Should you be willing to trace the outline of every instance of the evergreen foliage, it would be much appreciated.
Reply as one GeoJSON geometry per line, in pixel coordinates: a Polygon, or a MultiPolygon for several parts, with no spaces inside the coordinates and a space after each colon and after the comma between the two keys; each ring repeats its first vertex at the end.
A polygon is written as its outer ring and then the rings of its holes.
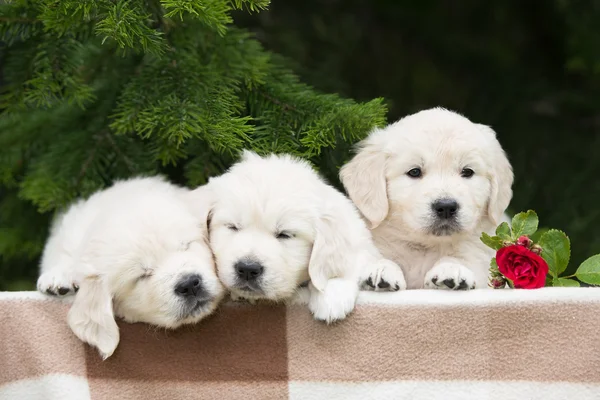
{"type": "Polygon", "coordinates": [[[250,33],[233,25],[233,12],[257,12],[269,6],[269,0],[13,0],[0,3],[0,245],[0,289],[32,288],[37,272],[37,263],[52,216],[79,196],[86,196],[116,179],[141,174],[164,173],[176,182],[192,186],[199,185],[231,164],[242,147],[261,152],[289,152],[309,159],[328,176],[334,176],[347,155],[350,144],[365,136],[371,128],[385,123],[386,109],[380,98],[362,104],[334,95],[321,94],[298,80],[282,58],[265,50],[250,33]]]}

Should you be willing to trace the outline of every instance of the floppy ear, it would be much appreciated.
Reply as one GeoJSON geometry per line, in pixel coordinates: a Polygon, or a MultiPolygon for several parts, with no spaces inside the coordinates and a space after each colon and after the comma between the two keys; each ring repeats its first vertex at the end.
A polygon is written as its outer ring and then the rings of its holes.
{"type": "Polygon", "coordinates": [[[493,225],[497,225],[504,220],[504,213],[510,202],[513,194],[512,189],[514,178],[512,167],[505,153],[497,139],[493,129],[484,125],[479,125],[480,129],[484,130],[487,134],[491,135],[494,142],[492,160],[493,165],[492,174],[490,178],[491,185],[491,189],[488,207],[488,216],[493,225]]]}
{"type": "Polygon", "coordinates": [[[80,288],[76,295],[74,302],[68,314],[68,324],[72,330],[79,339],[96,347],[104,360],[111,356],[115,350],[120,340],[119,330],[114,317],[113,311],[112,296],[103,278],[97,275],[84,278],[80,284],[80,288]]]}
{"type": "Polygon", "coordinates": [[[386,161],[386,155],[382,152],[370,146],[366,146],[359,150],[355,157],[341,168],[340,174],[340,178],[349,196],[359,210],[368,221],[371,229],[377,228],[388,214],[389,208],[387,189],[387,184],[385,175],[386,161]]]}
{"type": "Polygon", "coordinates": [[[342,277],[353,271],[344,271],[344,269],[350,267],[344,257],[352,251],[350,244],[343,233],[340,233],[332,218],[324,217],[320,217],[316,224],[315,231],[316,236],[313,245],[308,267],[309,276],[314,287],[319,291],[323,291],[329,279],[336,277],[342,277]]]}

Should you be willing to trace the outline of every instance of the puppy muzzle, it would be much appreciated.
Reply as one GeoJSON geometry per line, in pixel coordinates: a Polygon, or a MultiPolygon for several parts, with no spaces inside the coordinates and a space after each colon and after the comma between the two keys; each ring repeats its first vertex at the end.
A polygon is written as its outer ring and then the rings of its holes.
{"type": "Polygon", "coordinates": [[[460,207],[459,203],[454,198],[441,198],[436,200],[431,204],[432,214],[433,215],[432,222],[429,227],[429,232],[435,236],[449,236],[461,231],[461,225],[459,222],[458,218],[460,207]]]}
{"type": "Polygon", "coordinates": [[[200,275],[196,274],[190,274],[182,277],[175,285],[174,291],[180,302],[180,307],[179,318],[183,319],[199,315],[208,310],[212,304],[214,298],[206,288],[200,275]]]}

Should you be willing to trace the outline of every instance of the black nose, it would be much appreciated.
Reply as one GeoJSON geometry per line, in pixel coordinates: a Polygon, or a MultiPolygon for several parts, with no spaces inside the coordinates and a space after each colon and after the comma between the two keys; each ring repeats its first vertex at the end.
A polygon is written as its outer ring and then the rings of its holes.
{"type": "Polygon", "coordinates": [[[240,279],[247,281],[251,281],[255,280],[263,274],[264,268],[261,264],[255,261],[243,260],[236,263],[234,267],[237,274],[240,279]]]}
{"type": "Polygon", "coordinates": [[[202,283],[202,279],[200,275],[196,274],[191,274],[185,276],[178,281],[175,287],[175,293],[180,296],[185,297],[197,296],[204,291],[202,283]]]}
{"type": "Polygon", "coordinates": [[[454,218],[459,207],[458,203],[453,199],[440,199],[435,201],[432,205],[433,210],[440,219],[449,219],[454,218]]]}

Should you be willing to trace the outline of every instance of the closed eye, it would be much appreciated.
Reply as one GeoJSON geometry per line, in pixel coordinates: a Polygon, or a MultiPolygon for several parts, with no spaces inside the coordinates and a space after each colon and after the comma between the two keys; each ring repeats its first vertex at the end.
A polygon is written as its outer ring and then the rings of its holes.
{"type": "Polygon", "coordinates": [[[153,274],[153,271],[149,269],[146,269],[142,275],[138,276],[137,280],[136,278],[136,283],[139,281],[150,278],[153,274]]]}
{"type": "Polygon", "coordinates": [[[229,230],[234,231],[239,231],[239,227],[238,226],[234,224],[229,223],[227,224],[226,225],[226,226],[229,230]]]}
{"type": "Polygon", "coordinates": [[[292,232],[286,231],[280,231],[275,233],[277,234],[275,235],[277,239],[284,240],[290,239],[294,237],[294,235],[292,232]]]}

